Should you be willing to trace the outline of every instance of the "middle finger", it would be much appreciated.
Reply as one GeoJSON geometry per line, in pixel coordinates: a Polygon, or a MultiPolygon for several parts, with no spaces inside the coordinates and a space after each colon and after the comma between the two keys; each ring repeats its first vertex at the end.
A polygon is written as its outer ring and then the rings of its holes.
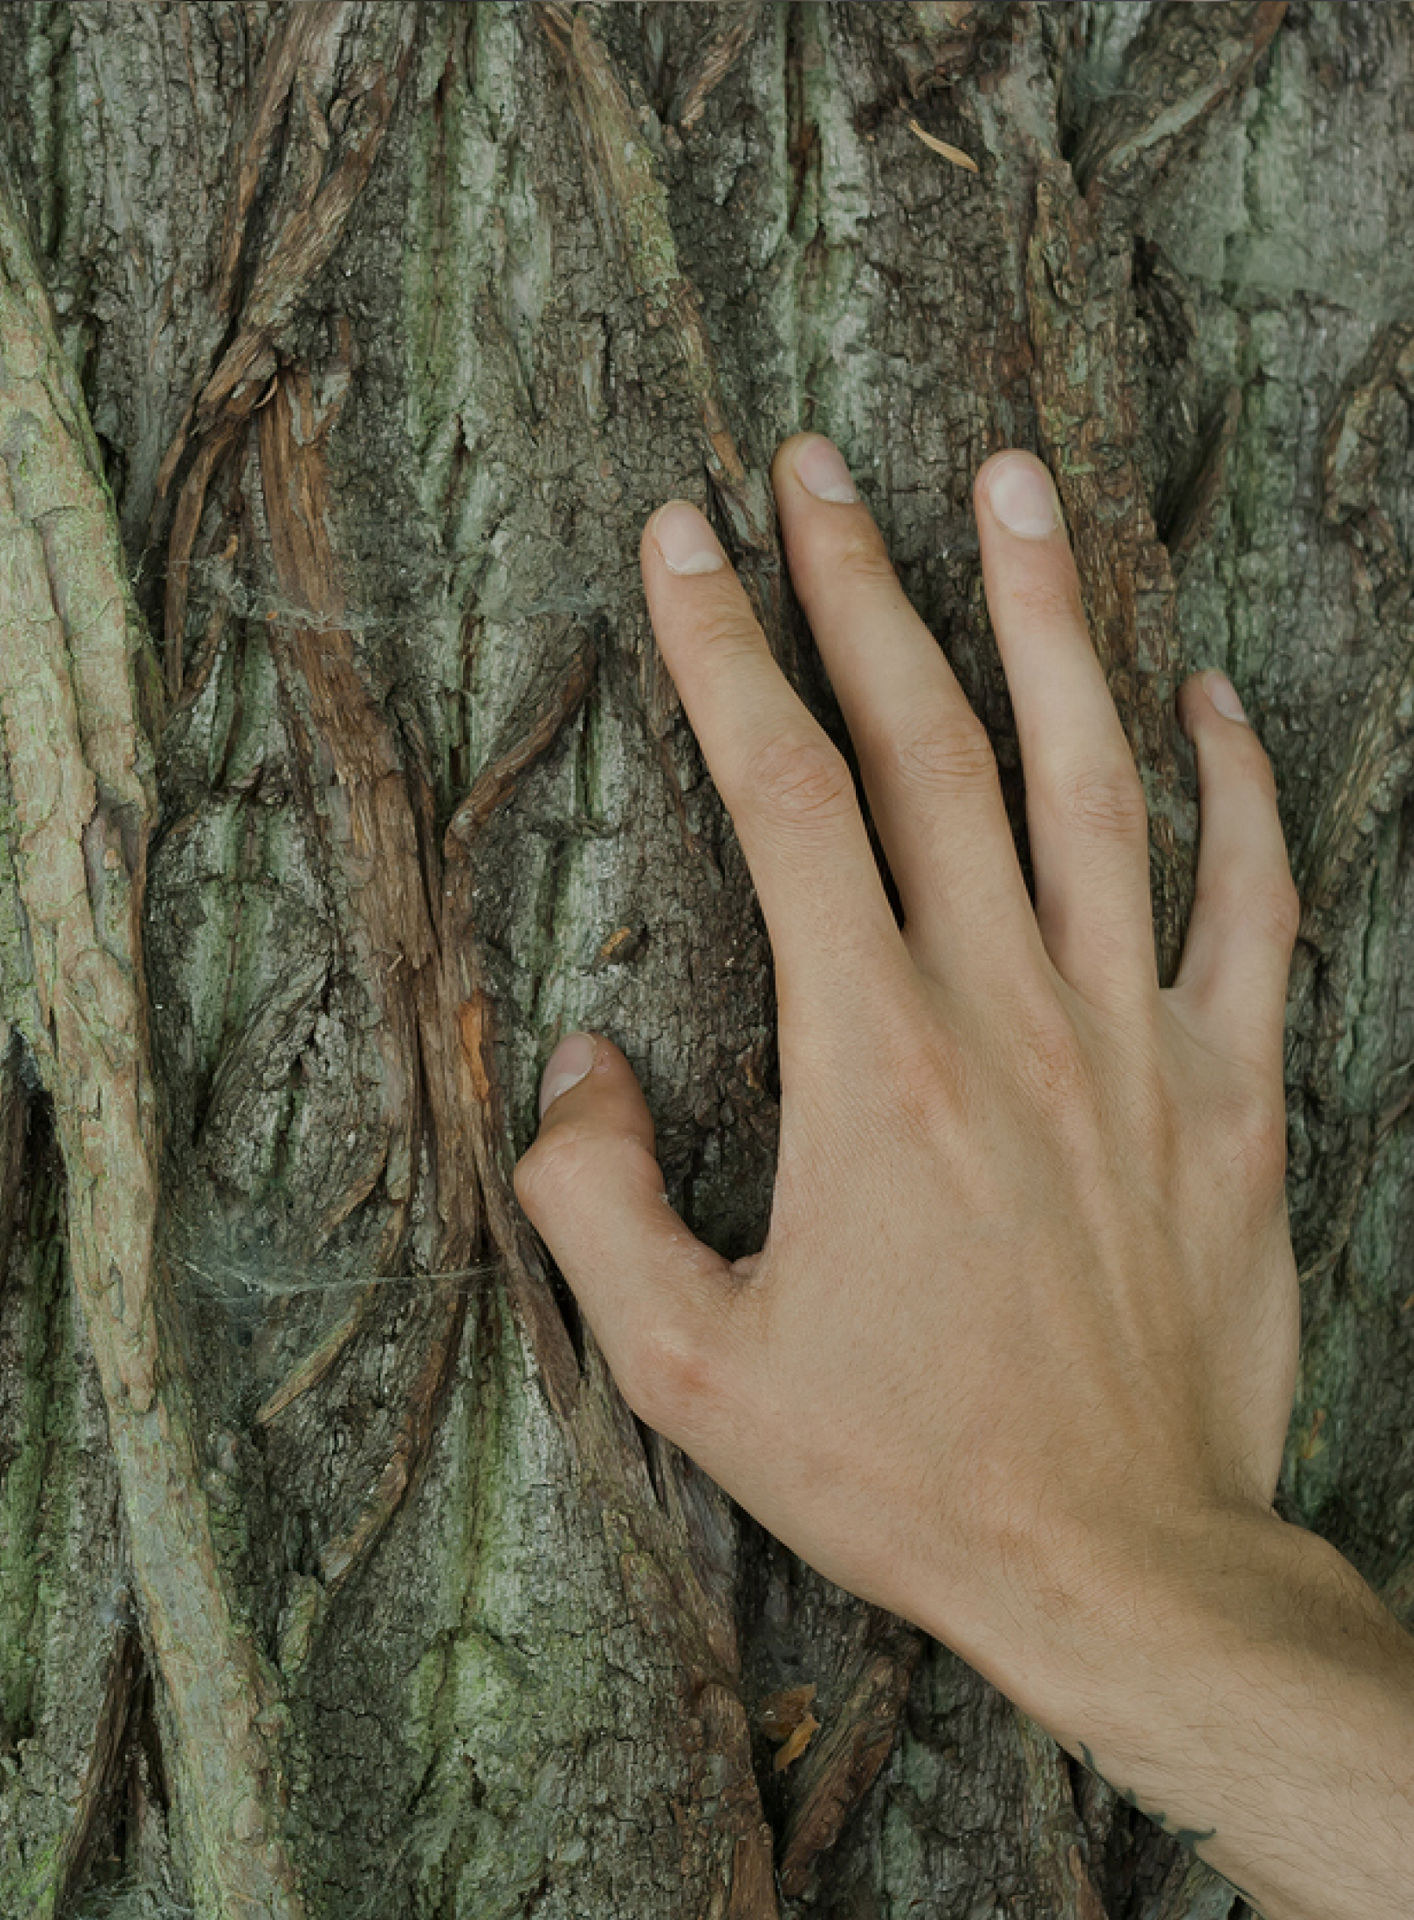
{"type": "Polygon", "coordinates": [[[860,501],[839,451],[820,435],[797,435],[780,447],[772,468],[791,574],[857,751],[870,805],[905,910],[909,948],[921,966],[941,980],[1010,962],[1041,944],[1010,831],[990,743],[942,651],[902,591],[873,518],[860,501]]]}

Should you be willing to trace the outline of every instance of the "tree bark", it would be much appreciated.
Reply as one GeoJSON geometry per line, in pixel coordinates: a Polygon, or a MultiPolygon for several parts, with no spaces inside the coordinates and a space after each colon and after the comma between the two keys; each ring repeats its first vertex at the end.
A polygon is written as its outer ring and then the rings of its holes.
{"type": "Polygon", "coordinates": [[[769,1206],[778,1094],[769,953],[742,859],[652,644],[636,573],[641,521],[671,493],[712,514],[786,668],[842,744],[842,727],[783,570],[766,470],[776,443],[804,425],[843,445],[913,594],[990,729],[1021,834],[1015,734],[982,603],[969,481],[994,447],[1034,445],[1058,476],[1100,651],[1149,791],[1157,944],[1172,970],[1191,894],[1195,780],[1171,694],[1192,667],[1225,666],[1273,755],[1305,916],[1289,1004],[1290,1203],[1304,1295],[1304,1354],[1281,1497],[1414,1619],[1411,846],[1414,266],[1403,238],[1414,173],[1414,8],[1383,4],[403,4],[38,0],[0,12],[5,140],[0,262],[0,1913],[46,1920],[663,1920],[892,1920],[1228,1920],[1239,1896],[1067,1758],[945,1649],[827,1586],[630,1416],[510,1194],[545,1053],[573,1025],[610,1031],[645,1080],[672,1200],[724,1252],[759,1245],[769,1206]]]}

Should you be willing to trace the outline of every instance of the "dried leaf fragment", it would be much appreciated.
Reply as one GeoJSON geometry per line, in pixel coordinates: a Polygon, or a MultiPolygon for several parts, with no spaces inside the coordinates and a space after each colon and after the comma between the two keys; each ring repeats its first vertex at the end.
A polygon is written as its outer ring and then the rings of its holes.
{"type": "Polygon", "coordinates": [[[774,1772],[781,1773],[804,1753],[820,1723],[813,1715],[807,1712],[778,1751],[774,1760],[774,1772]]]}
{"type": "Polygon", "coordinates": [[[759,1715],[761,1728],[767,1737],[777,1743],[786,1741],[809,1715],[808,1711],[817,1691],[816,1683],[808,1683],[770,1695],[763,1704],[759,1715]]]}
{"type": "Polygon", "coordinates": [[[977,163],[964,151],[943,141],[926,131],[915,118],[910,118],[907,123],[909,127],[929,148],[938,153],[955,165],[976,174],[980,172],[977,163]]]}
{"type": "Polygon", "coordinates": [[[637,957],[645,943],[644,930],[625,925],[615,929],[602,943],[598,953],[599,961],[606,964],[628,963],[637,957]]]}

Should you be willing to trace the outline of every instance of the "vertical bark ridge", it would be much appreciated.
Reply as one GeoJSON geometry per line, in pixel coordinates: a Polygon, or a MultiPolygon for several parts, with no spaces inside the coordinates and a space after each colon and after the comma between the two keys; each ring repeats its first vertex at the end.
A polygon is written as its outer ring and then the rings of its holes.
{"type": "MultiPolygon", "coordinates": [[[[1398,322],[1385,329],[1339,399],[1326,430],[1322,472],[1324,517],[1347,542],[1360,621],[1369,631],[1392,631],[1397,643],[1376,670],[1349,726],[1338,773],[1326,792],[1295,863],[1308,917],[1328,915],[1340,886],[1348,884],[1351,865],[1378,789],[1389,786],[1409,737],[1408,704],[1414,685],[1414,615],[1410,561],[1386,505],[1392,467],[1398,463],[1408,396],[1414,389],[1414,322],[1398,322]]],[[[1308,943],[1301,956],[1304,966],[1313,948],[1308,943]]]]}
{"type": "MultiPolygon", "coordinates": [[[[772,505],[764,472],[747,468],[724,408],[713,349],[696,290],[681,268],[669,211],[667,193],[653,149],[663,136],[657,118],[645,102],[635,113],[623,79],[583,10],[550,0],[537,0],[535,14],[562,59],[576,122],[595,188],[596,209],[640,296],[647,326],[667,327],[678,351],[682,378],[700,420],[705,474],[727,523],[746,584],[768,635],[779,633],[779,566],[772,505]]],[[[677,708],[676,695],[650,647],[643,663],[650,713],[660,730],[677,708]]],[[[724,69],[739,53],[756,21],[752,12],[732,28],[724,69]]]]}
{"type": "Polygon", "coordinates": [[[154,1242],[157,1142],[142,979],[141,912],[153,802],[150,753],[136,719],[134,691],[140,638],[90,428],[48,321],[42,285],[7,189],[0,197],[0,452],[0,534],[4,547],[0,609],[0,721],[15,827],[12,854],[33,967],[34,1005],[19,1016],[53,1104],[65,1168],[71,1267],[104,1392],[150,1644],[172,1708],[195,1881],[213,1912],[234,1920],[297,1920],[304,1913],[282,1830],[284,1807],[274,1738],[280,1691],[235,1606],[218,1557],[191,1429],[191,1390],[178,1352],[159,1326],[154,1242]]]}

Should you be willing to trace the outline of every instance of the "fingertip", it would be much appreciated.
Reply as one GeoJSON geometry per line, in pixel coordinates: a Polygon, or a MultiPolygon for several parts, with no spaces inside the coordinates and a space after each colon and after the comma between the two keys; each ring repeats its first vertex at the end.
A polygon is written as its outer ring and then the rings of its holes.
{"type": "Polygon", "coordinates": [[[973,485],[974,503],[981,506],[988,505],[988,489],[992,472],[1000,462],[1016,456],[1028,457],[1027,450],[1013,447],[1005,447],[994,450],[974,472],[973,485]]]}
{"type": "Polygon", "coordinates": [[[779,494],[783,482],[793,482],[795,478],[795,461],[803,444],[809,440],[818,437],[809,430],[799,430],[780,442],[772,458],[770,472],[773,486],[779,494]]]}
{"type": "Polygon", "coordinates": [[[1025,449],[1011,448],[992,453],[979,469],[974,482],[974,504],[980,518],[985,513],[1005,531],[1018,538],[1029,540],[1047,539],[1063,528],[1064,522],[1057,491],[1049,470],[1037,456],[1025,449]]]}
{"type": "Polygon", "coordinates": [[[841,452],[828,437],[813,432],[795,434],[782,444],[772,462],[772,481],[779,497],[787,497],[781,482],[793,483],[812,499],[832,504],[856,504],[860,498],[850,470],[841,452]]]}
{"type": "Polygon", "coordinates": [[[1189,738],[1193,739],[1195,726],[1210,715],[1250,729],[1250,722],[1235,687],[1226,674],[1216,669],[1202,669],[1189,676],[1179,689],[1178,708],[1180,722],[1189,738]]]}
{"type": "Polygon", "coordinates": [[[580,1083],[592,1070],[600,1051],[600,1036],[588,1031],[575,1031],[563,1037],[554,1048],[543,1069],[539,1091],[539,1115],[542,1121],[553,1104],[572,1088],[580,1083]]]}
{"type": "Polygon", "coordinates": [[[640,542],[640,564],[659,562],[674,576],[691,576],[720,571],[726,564],[726,555],[705,514],[693,502],[675,498],[661,504],[645,523],[640,542]]]}
{"type": "Polygon", "coordinates": [[[1221,671],[1214,669],[1205,672],[1201,677],[1204,694],[1217,713],[1224,718],[1247,725],[1247,714],[1231,680],[1221,671]]]}
{"type": "Polygon", "coordinates": [[[537,1140],[563,1126],[572,1129],[584,1127],[635,1140],[654,1152],[655,1132],[651,1113],[635,1070],[625,1054],[602,1032],[581,1030],[565,1035],[556,1045],[542,1071],[539,1100],[540,1122],[537,1140]]]}

